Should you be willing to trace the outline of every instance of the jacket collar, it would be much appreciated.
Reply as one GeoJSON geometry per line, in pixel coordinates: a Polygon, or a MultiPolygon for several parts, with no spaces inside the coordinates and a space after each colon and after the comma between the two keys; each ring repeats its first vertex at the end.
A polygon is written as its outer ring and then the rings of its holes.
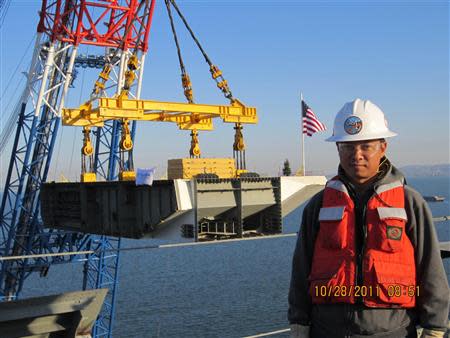
{"type": "Polygon", "coordinates": [[[339,164],[338,171],[338,177],[340,181],[342,181],[347,188],[351,195],[358,196],[367,195],[367,194],[371,195],[375,190],[378,194],[380,193],[400,185],[407,184],[403,174],[395,167],[391,163],[386,157],[383,157],[379,168],[379,172],[371,179],[366,183],[362,185],[358,185],[351,182],[347,175],[341,166],[339,164]]]}

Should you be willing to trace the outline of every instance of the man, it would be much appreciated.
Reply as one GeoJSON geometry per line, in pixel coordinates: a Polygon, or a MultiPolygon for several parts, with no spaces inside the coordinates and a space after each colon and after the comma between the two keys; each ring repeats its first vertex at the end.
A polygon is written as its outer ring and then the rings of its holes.
{"type": "Polygon", "coordinates": [[[357,99],[344,105],[335,118],[333,134],[327,141],[336,142],[340,163],[337,176],[327,182],[325,189],[314,196],[304,209],[301,228],[294,254],[289,300],[288,318],[291,325],[291,336],[299,338],[384,337],[394,338],[417,337],[416,325],[423,327],[422,338],[444,337],[448,321],[449,293],[447,280],[440,255],[439,245],[429,208],[419,193],[406,185],[404,176],[389,162],[385,155],[387,147],[386,138],[397,135],[388,129],[384,114],[381,109],[369,101],[357,99]]]}

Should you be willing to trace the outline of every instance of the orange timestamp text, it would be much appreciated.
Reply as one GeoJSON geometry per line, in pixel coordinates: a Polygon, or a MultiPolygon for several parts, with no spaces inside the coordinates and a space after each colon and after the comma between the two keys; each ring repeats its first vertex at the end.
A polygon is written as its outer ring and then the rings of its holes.
{"type": "Polygon", "coordinates": [[[410,285],[406,286],[397,284],[387,285],[387,295],[390,297],[395,297],[408,296],[410,297],[419,296],[420,292],[419,290],[420,290],[418,285],[410,285]]]}
{"type": "Polygon", "coordinates": [[[378,297],[381,292],[386,293],[390,297],[396,297],[407,296],[411,297],[415,296],[419,296],[419,286],[413,285],[406,286],[397,284],[394,284],[381,287],[379,285],[371,286],[361,285],[363,286],[355,285],[346,286],[342,285],[331,286],[323,285],[319,286],[319,285],[314,286],[313,292],[315,297],[363,297],[378,297]]]}

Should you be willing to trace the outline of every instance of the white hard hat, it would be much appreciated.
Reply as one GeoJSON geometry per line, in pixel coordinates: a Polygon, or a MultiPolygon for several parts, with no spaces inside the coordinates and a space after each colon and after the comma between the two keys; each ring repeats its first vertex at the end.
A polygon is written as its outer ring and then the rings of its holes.
{"type": "Polygon", "coordinates": [[[355,99],[354,101],[346,103],[343,107],[337,114],[335,118],[333,130],[333,135],[325,140],[331,142],[346,142],[386,138],[398,135],[388,129],[388,125],[383,112],[380,108],[368,100],[355,99]]]}

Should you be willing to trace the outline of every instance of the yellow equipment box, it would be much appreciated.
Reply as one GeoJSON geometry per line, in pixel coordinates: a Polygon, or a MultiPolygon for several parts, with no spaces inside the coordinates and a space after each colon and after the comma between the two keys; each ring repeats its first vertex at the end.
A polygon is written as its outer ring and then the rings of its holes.
{"type": "Polygon", "coordinates": [[[168,160],[168,179],[190,179],[199,174],[215,174],[220,178],[236,178],[235,160],[231,158],[183,158],[181,159],[172,159],[168,160]]]}

